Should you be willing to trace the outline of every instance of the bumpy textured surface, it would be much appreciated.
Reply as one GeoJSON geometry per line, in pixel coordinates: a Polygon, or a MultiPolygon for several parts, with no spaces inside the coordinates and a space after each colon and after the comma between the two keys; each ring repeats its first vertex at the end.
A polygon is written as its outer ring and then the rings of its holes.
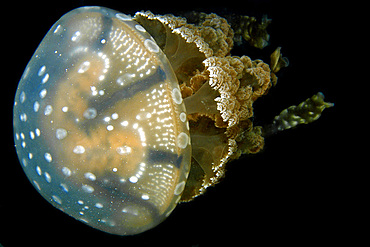
{"type": "Polygon", "coordinates": [[[271,74],[276,78],[269,65],[260,60],[252,60],[246,56],[230,56],[230,52],[233,47],[233,30],[225,19],[214,14],[201,14],[193,16],[192,23],[187,23],[185,19],[176,17],[172,15],[155,15],[150,12],[137,12],[134,18],[152,35],[168,58],[179,81],[182,94],[190,122],[190,128],[192,143],[192,167],[184,193],[181,200],[188,201],[201,194],[210,186],[215,184],[224,176],[226,163],[232,159],[238,158],[241,154],[258,152],[264,146],[264,141],[260,127],[254,127],[250,119],[253,115],[253,102],[266,93],[271,86],[271,74]]]}
{"type": "Polygon", "coordinates": [[[180,199],[190,168],[190,155],[191,151],[189,129],[184,106],[177,80],[168,61],[160,49],[144,28],[128,16],[106,8],[93,7],[76,9],[63,16],[51,29],[43,40],[26,68],[18,87],[14,108],[14,128],[16,149],[23,168],[29,179],[42,196],[56,207],[79,220],[89,225],[110,233],[124,235],[140,233],[157,225],[171,213],[180,199]]]}
{"type": "Polygon", "coordinates": [[[295,105],[291,106],[284,110],[277,116],[275,118],[272,124],[265,127],[265,135],[269,135],[288,129],[293,128],[301,124],[307,124],[317,120],[321,115],[323,111],[327,108],[333,107],[334,105],[333,103],[329,103],[324,101],[324,95],[320,92],[319,92],[296,106],[295,105]]]}

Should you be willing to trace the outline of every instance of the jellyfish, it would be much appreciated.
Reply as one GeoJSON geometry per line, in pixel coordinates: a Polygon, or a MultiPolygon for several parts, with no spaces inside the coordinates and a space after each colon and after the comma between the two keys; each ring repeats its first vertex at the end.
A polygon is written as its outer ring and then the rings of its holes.
{"type": "MultiPolygon", "coordinates": [[[[226,164],[244,154],[258,153],[264,147],[264,137],[291,128],[317,120],[324,109],[334,105],[325,102],[323,94],[319,93],[296,106],[289,107],[276,117],[272,123],[265,126],[253,126],[253,102],[267,93],[277,80],[276,73],[289,63],[283,56],[279,47],[271,56],[270,66],[261,60],[253,60],[247,56],[231,56],[234,40],[234,31],[226,19],[214,14],[200,14],[190,23],[184,18],[171,15],[155,15],[150,12],[139,12],[131,16],[103,7],[81,7],[68,13],[55,23],[40,44],[27,66],[19,83],[14,102],[14,140],[20,163],[29,180],[39,193],[52,205],[78,220],[94,228],[117,235],[131,235],[144,232],[155,227],[168,217],[179,202],[190,201],[204,193],[208,187],[215,185],[224,177],[226,164]]],[[[255,45],[264,46],[268,37],[262,32],[252,32],[249,36],[255,45]],[[253,33],[263,33],[257,39],[253,33]]],[[[267,28],[266,24],[255,27],[267,28]]]]}

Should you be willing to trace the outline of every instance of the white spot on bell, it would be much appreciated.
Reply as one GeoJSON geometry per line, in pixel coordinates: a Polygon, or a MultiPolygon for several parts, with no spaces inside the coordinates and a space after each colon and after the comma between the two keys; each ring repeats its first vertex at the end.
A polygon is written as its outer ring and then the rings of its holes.
{"type": "Polygon", "coordinates": [[[40,98],[43,98],[41,99],[45,98],[45,97],[47,94],[47,90],[46,89],[42,89],[39,94],[40,98]]]}
{"type": "Polygon", "coordinates": [[[76,31],[72,37],[71,38],[72,41],[74,42],[78,41],[81,34],[81,32],[80,31],[76,31]]]}
{"type": "Polygon", "coordinates": [[[174,191],[175,196],[176,195],[180,195],[183,191],[185,187],[185,181],[183,181],[178,184],[177,185],[174,191]]]}
{"type": "Polygon", "coordinates": [[[40,105],[38,101],[35,101],[33,107],[34,112],[38,112],[38,111],[40,107],[40,105]]]}
{"type": "Polygon", "coordinates": [[[178,88],[174,88],[172,91],[172,95],[173,101],[177,104],[181,104],[182,102],[182,96],[180,90],[178,88]]]}
{"type": "Polygon", "coordinates": [[[79,68],[77,72],[80,73],[85,73],[90,67],[90,62],[88,61],[86,61],[82,63],[79,68]]]}
{"type": "Polygon", "coordinates": [[[185,149],[187,146],[189,138],[187,134],[183,132],[181,132],[177,137],[177,146],[180,148],[185,149]]]}
{"type": "Polygon", "coordinates": [[[78,145],[74,147],[73,152],[76,154],[83,154],[85,152],[85,148],[83,146],[79,145],[78,145]]]}
{"type": "Polygon", "coordinates": [[[62,183],[60,185],[63,190],[63,191],[68,192],[69,192],[68,186],[66,184],[62,183]]]}
{"type": "Polygon", "coordinates": [[[62,202],[61,198],[55,195],[52,195],[52,197],[53,201],[60,205],[62,204],[62,202]]]}
{"type": "Polygon", "coordinates": [[[51,177],[49,173],[45,172],[44,174],[45,178],[45,180],[49,183],[51,183],[51,177]]]}
{"type": "Polygon", "coordinates": [[[61,25],[58,25],[55,29],[53,33],[56,34],[61,31],[62,27],[61,29],[61,25]]]}
{"type": "Polygon", "coordinates": [[[44,115],[48,116],[49,114],[50,116],[53,111],[53,107],[51,105],[47,105],[44,110],[44,115]]]}
{"type": "Polygon", "coordinates": [[[20,102],[23,103],[24,103],[25,99],[26,99],[26,95],[24,91],[22,91],[20,95],[20,102]]]}
{"type": "Polygon", "coordinates": [[[135,176],[131,176],[129,179],[130,182],[133,183],[137,183],[138,182],[138,178],[135,176]]]}
{"type": "Polygon", "coordinates": [[[60,128],[56,130],[56,138],[60,140],[64,139],[67,135],[67,131],[65,129],[61,128],[60,128]]]}
{"type": "Polygon", "coordinates": [[[84,174],[85,178],[91,181],[95,181],[96,180],[96,176],[92,173],[90,172],[88,172],[84,174]]]}
{"type": "Polygon", "coordinates": [[[87,119],[94,119],[97,115],[97,110],[94,108],[88,108],[83,114],[83,116],[87,119]]]}
{"type": "Polygon", "coordinates": [[[116,149],[117,153],[121,155],[130,154],[132,150],[132,148],[128,146],[122,146],[120,147],[119,147],[116,149]]]}
{"type": "Polygon", "coordinates": [[[185,122],[187,117],[185,113],[183,112],[181,113],[180,114],[180,120],[183,122],[185,122]]]}
{"type": "Polygon", "coordinates": [[[37,165],[36,170],[37,173],[40,177],[42,175],[42,171],[40,167],[38,166],[37,165]]]}
{"type": "Polygon", "coordinates": [[[159,48],[157,44],[154,41],[150,39],[146,39],[144,42],[145,47],[151,52],[157,53],[159,52],[159,48]]]}
{"type": "Polygon", "coordinates": [[[82,188],[83,191],[87,193],[91,193],[94,192],[94,188],[92,186],[85,184],[83,184],[81,188],[82,188]]]}
{"type": "Polygon", "coordinates": [[[39,70],[38,72],[38,76],[43,76],[46,70],[46,66],[44,64],[39,70]]]}
{"type": "Polygon", "coordinates": [[[135,25],[135,27],[138,31],[142,32],[146,32],[145,28],[140,25],[136,24],[138,25],[135,25]]]}
{"type": "Polygon", "coordinates": [[[27,121],[27,117],[26,113],[22,113],[22,115],[21,113],[19,117],[22,122],[26,122],[27,121]]]}
{"type": "Polygon", "coordinates": [[[33,180],[33,182],[36,188],[40,191],[41,191],[41,187],[40,186],[37,182],[38,181],[33,180]]]}
{"type": "Polygon", "coordinates": [[[140,197],[144,200],[149,200],[149,195],[145,194],[144,194],[140,197]]]}
{"type": "Polygon", "coordinates": [[[49,80],[49,74],[48,73],[46,74],[45,75],[41,81],[43,85],[44,84],[49,80]]]}
{"type": "Polygon", "coordinates": [[[45,153],[44,156],[45,160],[50,163],[52,161],[52,157],[50,153],[45,153]]]}
{"type": "Polygon", "coordinates": [[[28,163],[26,159],[24,157],[22,160],[22,165],[25,167],[27,167],[28,163]]]}

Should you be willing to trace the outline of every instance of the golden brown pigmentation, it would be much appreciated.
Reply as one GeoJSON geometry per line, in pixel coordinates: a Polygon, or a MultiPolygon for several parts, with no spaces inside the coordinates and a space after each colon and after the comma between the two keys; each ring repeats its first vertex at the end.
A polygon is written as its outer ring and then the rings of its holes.
{"type": "Polygon", "coordinates": [[[230,17],[231,25],[226,19],[214,14],[209,14],[192,12],[188,16],[189,22],[184,18],[176,17],[172,15],[155,15],[148,11],[136,13],[135,18],[154,38],[167,56],[174,70],[180,85],[181,93],[185,103],[189,120],[192,145],[192,165],[189,177],[181,201],[188,201],[203,193],[207,187],[214,185],[224,176],[226,163],[237,158],[242,154],[258,153],[264,146],[263,128],[259,126],[253,126],[251,119],[253,115],[253,103],[268,92],[271,86],[276,84],[277,80],[276,73],[282,68],[288,66],[288,60],[282,56],[280,46],[271,56],[271,67],[260,59],[253,60],[247,56],[233,56],[231,52],[234,45],[234,39],[235,29],[237,34],[236,41],[243,37],[254,47],[263,48],[268,44],[269,36],[266,30],[271,20],[264,16],[261,22],[252,17],[230,17]]]}

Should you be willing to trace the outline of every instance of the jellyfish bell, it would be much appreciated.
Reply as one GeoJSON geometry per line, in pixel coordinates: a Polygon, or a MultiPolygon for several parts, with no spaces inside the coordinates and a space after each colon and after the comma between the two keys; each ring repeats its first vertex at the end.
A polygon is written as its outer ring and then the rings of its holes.
{"type": "Polygon", "coordinates": [[[154,227],[166,218],[180,199],[190,167],[191,147],[187,119],[179,117],[186,112],[175,75],[165,56],[144,28],[127,16],[109,9],[96,7],[76,9],[62,17],[50,30],[41,43],[28,65],[18,87],[14,112],[14,127],[17,151],[25,172],[40,194],[58,208],[77,219],[94,227],[110,233],[125,235],[139,233],[154,227]]]}
{"type": "MultiPolygon", "coordinates": [[[[93,227],[112,234],[125,235],[138,234],[154,227],[168,217],[179,201],[189,201],[205,192],[206,188],[217,183],[225,175],[225,165],[242,154],[257,153],[264,145],[263,128],[252,124],[253,102],[265,94],[276,81],[276,72],[286,65],[287,60],[282,57],[279,49],[272,58],[272,67],[260,60],[252,60],[246,56],[238,57],[230,55],[233,44],[233,30],[226,20],[214,14],[203,14],[192,24],[187,23],[186,19],[169,15],[162,16],[140,11],[133,17],[103,7],[83,7],[71,11],[54,24],[41,43],[27,66],[18,86],[14,107],[14,135],[18,157],[25,173],[38,192],[49,202],[67,214],[93,227]]],[[[314,98],[282,112],[267,129],[272,133],[316,120],[324,109],[332,105],[323,101],[323,95],[319,94],[314,98]]]]}

